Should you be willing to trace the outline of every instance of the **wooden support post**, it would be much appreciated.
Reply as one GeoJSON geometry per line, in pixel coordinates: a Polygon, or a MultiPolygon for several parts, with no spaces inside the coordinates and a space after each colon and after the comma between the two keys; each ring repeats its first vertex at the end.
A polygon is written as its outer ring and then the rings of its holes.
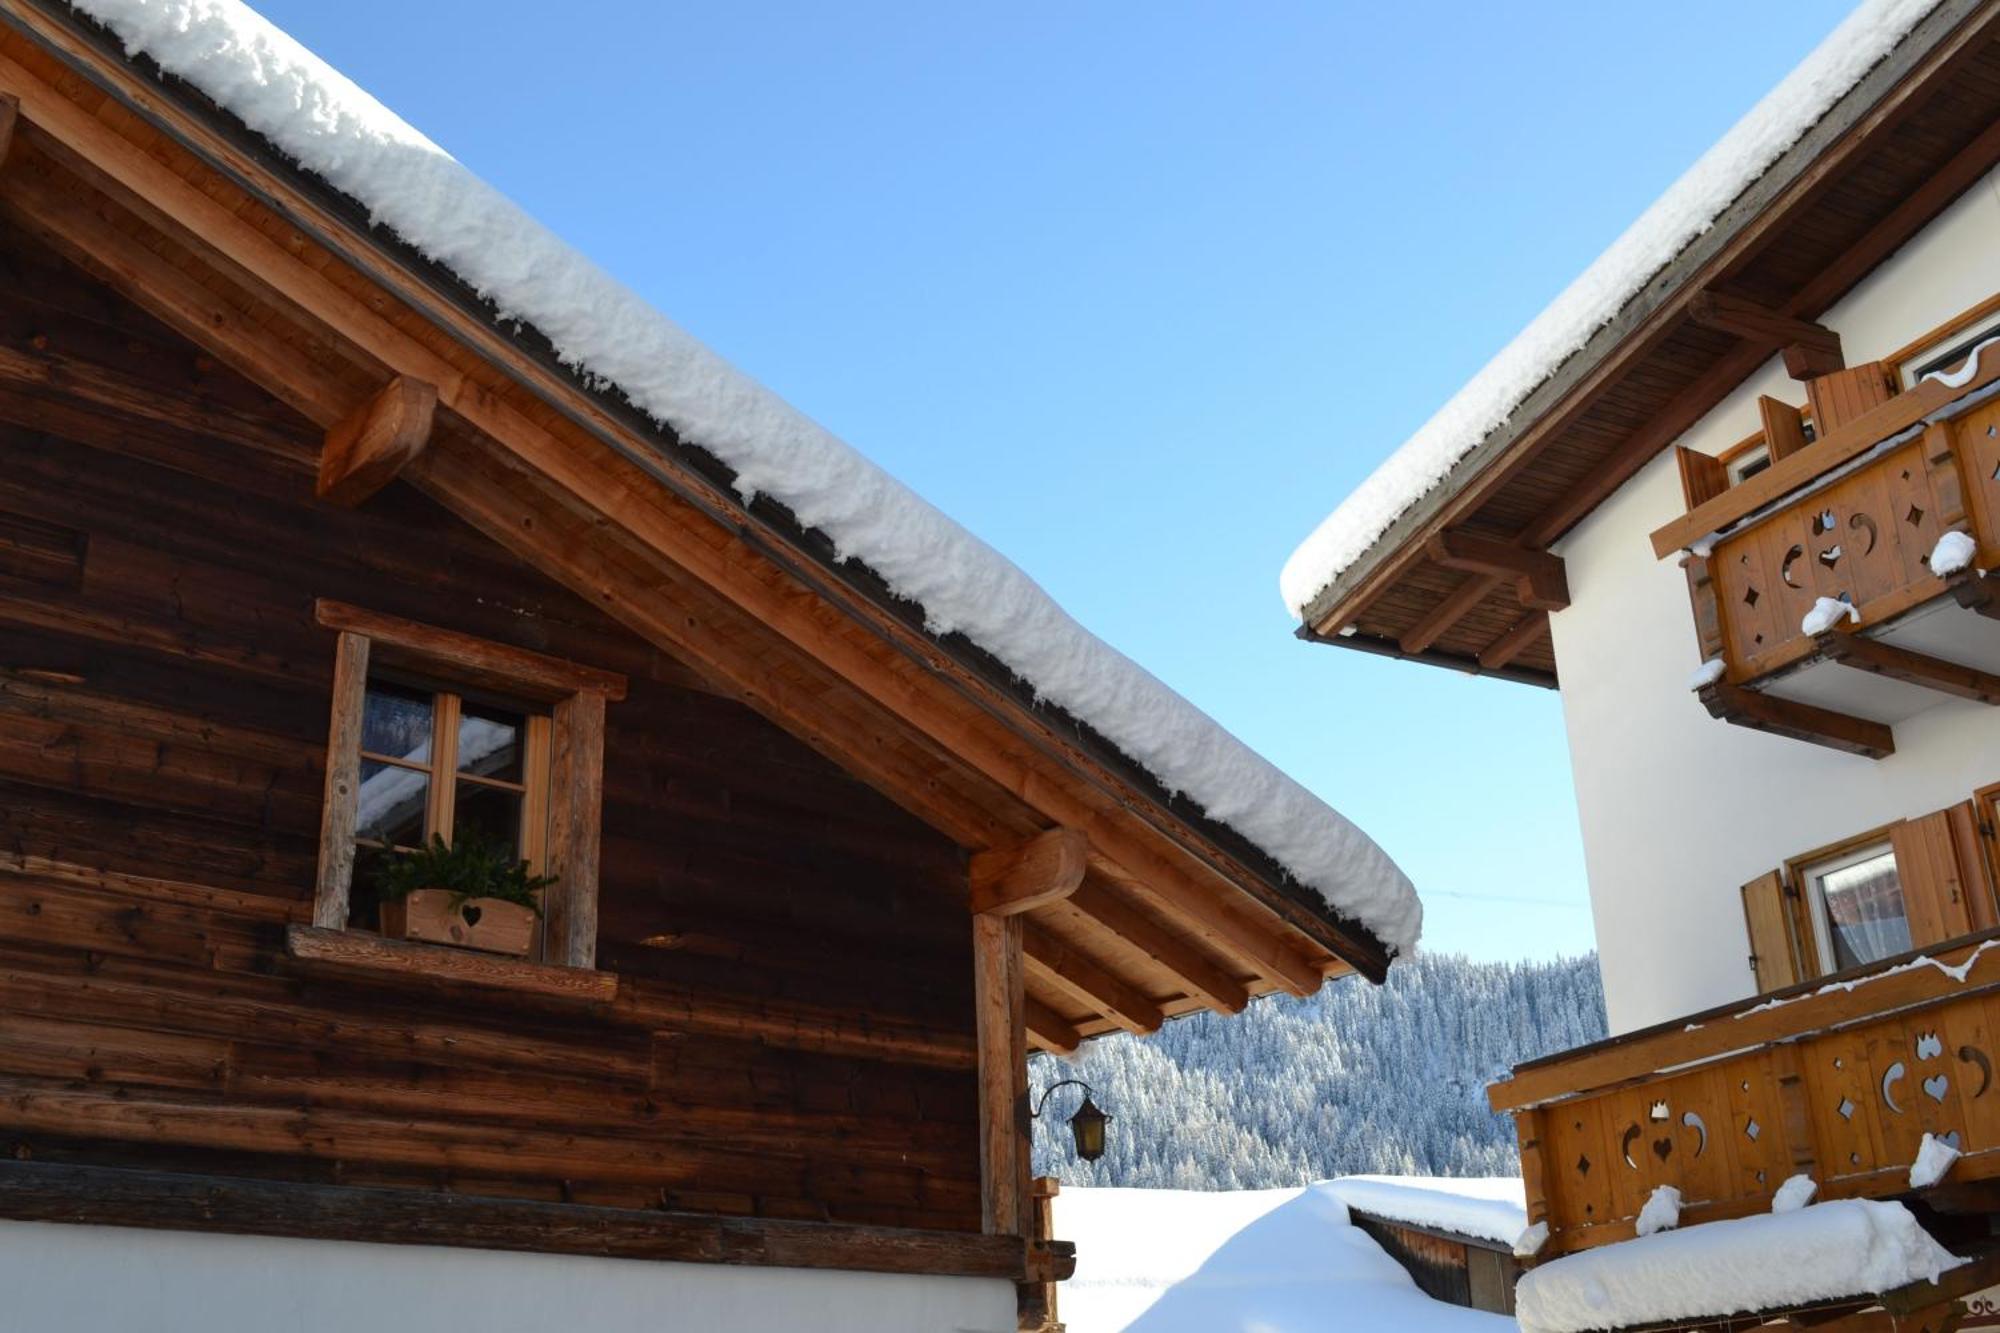
{"type": "Polygon", "coordinates": [[[17,97],[6,94],[0,94],[0,166],[4,166],[9,154],[19,121],[19,101],[17,97]]]}
{"type": "Polygon", "coordinates": [[[358,821],[361,739],[370,651],[370,639],[356,632],[341,632],[337,639],[313,924],[332,929],[344,929],[347,924],[358,821]]]}
{"type": "Polygon", "coordinates": [[[1839,630],[1828,631],[1815,638],[1820,651],[1828,658],[1849,667],[1985,704],[2000,704],[2000,675],[1839,630]]]}
{"type": "MultiPolygon", "coordinates": [[[[1036,1333],[1063,1333],[1058,1307],[1058,1283],[1052,1280],[1026,1285],[1018,1303],[1018,1328],[1036,1333]]],[[[1060,1182],[1054,1177],[1034,1177],[1030,1186],[1033,1222],[1032,1241],[1045,1242],[1054,1239],[1053,1200],[1060,1191],[1060,1182]]]]}
{"type": "Polygon", "coordinates": [[[1721,683],[1704,686],[1697,694],[1712,716],[1732,724],[1821,745],[1870,759],[1880,759],[1895,753],[1893,730],[1885,724],[1721,683]]]}
{"type": "Polygon", "coordinates": [[[1026,1075],[1025,1003],[1022,916],[973,915],[972,919],[981,1168],[982,1228],[988,1234],[1027,1236],[1026,1200],[1030,1152],[1030,1123],[1026,1075]]]}
{"type": "MultiPolygon", "coordinates": [[[[1549,1222],[1554,1209],[1551,1196],[1555,1181],[1546,1170],[1543,1141],[1547,1116],[1541,1108],[1531,1108],[1514,1113],[1526,1214],[1529,1225],[1549,1222]]],[[[1533,1263],[1531,1256],[1523,1262],[1533,1263]]]]}
{"type": "Polygon", "coordinates": [[[970,902],[973,913],[1015,915],[1068,897],[1081,885],[1088,865],[1089,839],[1081,830],[1056,827],[1020,845],[975,853],[970,862],[970,902]]]}
{"type": "Polygon", "coordinates": [[[546,895],[546,954],[552,961],[579,968],[595,967],[602,774],[606,697],[601,693],[585,690],[558,702],[553,709],[553,751],[550,789],[549,872],[558,878],[546,895]]]}
{"type": "Polygon", "coordinates": [[[1682,558],[1681,564],[1687,581],[1696,629],[1698,649],[1704,662],[1725,656],[1726,640],[1722,623],[1722,611],[1709,560],[1691,553],[1682,558]]]}
{"type": "Polygon", "coordinates": [[[346,507],[356,506],[377,492],[423,451],[429,442],[437,399],[435,386],[406,376],[398,376],[368,402],[325,432],[315,493],[323,500],[346,507]]]}

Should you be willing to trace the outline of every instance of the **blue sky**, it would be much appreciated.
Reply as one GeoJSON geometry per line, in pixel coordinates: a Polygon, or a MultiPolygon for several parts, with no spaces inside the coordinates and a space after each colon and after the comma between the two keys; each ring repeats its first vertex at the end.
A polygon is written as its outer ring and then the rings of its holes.
{"type": "Polygon", "coordinates": [[[1841,0],[1648,4],[814,4],[508,0],[262,0],[263,11],[718,350],[862,449],[1022,565],[1084,622],[1194,700],[1371,832],[1409,872],[1427,901],[1426,947],[1502,959],[1587,950],[1591,920],[1557,696],[1296,641],[1275,587],[1279,565],[1310,527],[1526,322],[1846,12],[1841,0]]]}

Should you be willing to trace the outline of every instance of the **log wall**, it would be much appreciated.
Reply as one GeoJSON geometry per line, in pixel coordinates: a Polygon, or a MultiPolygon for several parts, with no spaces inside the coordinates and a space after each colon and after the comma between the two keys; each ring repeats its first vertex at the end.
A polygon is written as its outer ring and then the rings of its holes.
{"type": "Polygon", "coordinates": [[[977,1230],[979,1199],[965,872],[960,849],[400,484],[351,512],[313,501],[317,433],[281,406],[20,234],[0,230],[0,1150],[34,1159],[766,1216],[977,1230]],[[312,618],[315,598],[332,598],[628,674],[632,686],[607,717],[599,965],[621,978],[617,1003],[590,1013],[500,992],[452,993],[308,976],[285,959],[285,924],[310,920],[334,643],[312,618]]]}

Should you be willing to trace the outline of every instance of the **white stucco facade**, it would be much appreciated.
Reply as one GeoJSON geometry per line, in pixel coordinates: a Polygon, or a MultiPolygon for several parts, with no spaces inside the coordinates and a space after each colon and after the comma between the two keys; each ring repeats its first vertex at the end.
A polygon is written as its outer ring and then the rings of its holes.
{"type": "MultiPolygon", "coordinates": [[[[1572,604],[1551,617],[1611,1029],[1624,1032],[1749,995],[1755,990],[1739,893],[1741,884],[1797,855],[1879,825],[1946,807],[2000,777],[2000,709],[1945,698],[1895,723],[1896,754],[1878,762],[1713,721],[1688,689],[1699,659],[1685,579],[1675,560],[1654,558],[1648,534],[1685,509],[1670,449],[1595,510],[1555,548],[1566,560],[1572,604]]],[[[2000,172],[1986,178],[1821,319],[1840,333],[1850,365],[1884,355],[2000,290],[2000,172]]],[[[1774,360],[1681,438],[1686,446],[1715,455],[1758,430],[1757,395],[1803,402],[1803,391],[1774,360]]]]}
{"type": "Polygon", "coordinates": [[[655,1262],[416,1246],[362,1244],[0,1221],[0,1333],[447,1333],[458,1329],[487,1333],[659,1333],[663,1330],[844,1333],[1011,1333],[1015,1326],[1015,1292],[1008,1281],[655,1262]]]}

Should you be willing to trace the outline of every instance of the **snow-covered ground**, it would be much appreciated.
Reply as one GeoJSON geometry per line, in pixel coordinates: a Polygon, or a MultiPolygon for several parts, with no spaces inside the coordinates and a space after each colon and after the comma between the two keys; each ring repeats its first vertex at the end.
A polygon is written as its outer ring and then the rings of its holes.
{"type": "MultiPolygon", "coordinates": [[[[1394,1330],[1398,1333],[1514,1333],[1514,1321],[1434,1301],[1419,1291],[1405,1270],[1353,1224],[1341,1196],[1345,1182],[1327,1182],[1302,1188],[1219,1192],[1067,1187],[1055,1200],[1055,1234],[1078,1245],[1077,1273],[1059,1289],[1059,1316],[1072,1333],[1350,1333],[1360,1330],[1394,1330]]],[[[1423,1195],[1388,1178],[1373,1178],[1379,1194],[1423,1195]]],[[[1438,1194],[1433,1206],[1449,1207],[1449,1197],[1438,1194]]]]}

